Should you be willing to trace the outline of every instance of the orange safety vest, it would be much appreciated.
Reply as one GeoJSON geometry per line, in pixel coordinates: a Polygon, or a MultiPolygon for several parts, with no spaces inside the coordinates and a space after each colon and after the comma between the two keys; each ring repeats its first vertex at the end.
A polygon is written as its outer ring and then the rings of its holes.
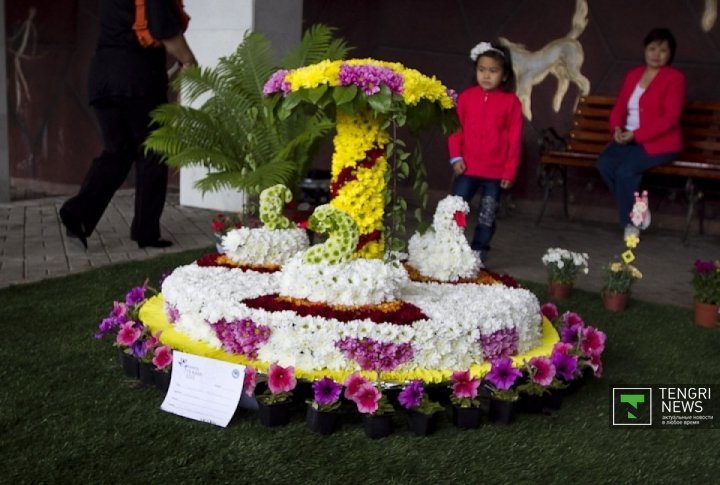
{"type": "MultiPolygon", "coordinates": [[[[152,36],[148,28],[148,24],[146,15],[145,0],[135,0],[135,17],[133,27],[132,27],[141,46],[144,47],[162,47],[163,44],[152,36]]],[[[190,18],[185,11],[182,0],[167,0],[173,2],[180,16],[181,27],[183,34],[187,29],[190,18]]]]}

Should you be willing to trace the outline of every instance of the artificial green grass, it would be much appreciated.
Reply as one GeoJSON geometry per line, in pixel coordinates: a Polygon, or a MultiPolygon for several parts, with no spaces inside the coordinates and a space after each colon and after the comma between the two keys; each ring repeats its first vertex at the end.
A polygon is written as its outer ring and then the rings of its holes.
{"type": "MultiPolygon", "coordinates": [[[[575,290],[570,300],[562,304],[560,310],[572,309],[608,334],[603,379],[589,381],[580,392],[565,399],[561,410],[551,415],[522,415],[509,427],[486,424],[474,431],[457,431],[444,416],[437,433],[424,439],[408,434],[399,416],[395,434],[376,442],[365,437],[357,416],[347,416],[349,420],[338,433],[325,437],[308,432],[299,412],[288,427],[277,429],[262,428],[253,412],[240,410],[226,429],[185,419],[159,410],[163,394],[122,376],[111,342],[92,339],[99,320],[109,312],[112,301],[149,276],[152,285],[161,274],[202,254],[196,251],[103,268],[86,273],[0,290],[2,337],[0,375],[0,481],[8,483],[95,483],[176,481],[182,483],[487,483],[564,482],[601,483],[714,482],[719,465],[716,451],[720,442],[718,430],[662,430],[618,429],[609,427],[609,385],[614,384],[664,384],[707,385],[720,383],[718,360],[720,331],[694,327],[689,309],[632,301],[627,311],[613,315],[603,309],[598,295],[575,290]]],[[[545,302],[545,289],[538,284],[526,284],[545,302]]]]}

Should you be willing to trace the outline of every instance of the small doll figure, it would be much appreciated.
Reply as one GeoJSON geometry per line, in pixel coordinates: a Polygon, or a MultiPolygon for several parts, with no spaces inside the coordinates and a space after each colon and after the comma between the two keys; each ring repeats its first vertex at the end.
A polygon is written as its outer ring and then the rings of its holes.
{"type": "Polygon", "coordinates": [[[630,216],[631,221],[633,225],[642,230],[645,230],[650,225],[651,219],[651,214],[649,208],[648,194],[646,190],[641,193],[636,192],[634,193],[635,201],[630,216]]]}

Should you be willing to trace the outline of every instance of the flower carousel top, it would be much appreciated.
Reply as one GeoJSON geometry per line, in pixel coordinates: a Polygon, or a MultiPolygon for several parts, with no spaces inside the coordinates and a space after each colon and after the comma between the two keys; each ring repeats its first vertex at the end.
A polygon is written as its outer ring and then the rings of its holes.
{"type": "Polygon", "coordinates": [[[454,110],[457,95],[433,76],[427,76],[416,70],[395,62],[388,62],[368,59],[329,60],[292,70],[280,69],[271,76],[263,88],[263,95],[270,96],[281,93],[280,113],[288,115],[293,108],[304,101],[322,108],[331,104],[351,114],[369,109],[379,114],[403,113],[407,117],[408,125],[412,130],[439,124],[446,132],[454,129],[456,125],[454,110]]]}

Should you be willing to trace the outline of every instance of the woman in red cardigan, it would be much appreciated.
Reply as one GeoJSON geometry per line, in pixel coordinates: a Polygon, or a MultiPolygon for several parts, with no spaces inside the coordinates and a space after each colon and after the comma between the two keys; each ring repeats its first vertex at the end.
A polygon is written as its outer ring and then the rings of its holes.
{"type": "MultiPolygon", "coordinates": [[[[626,75],[610,116],[610,128],[612,140],[597,161],[598,170],[614,196],[617,204],[620,223],[625,230],[625,237],[639,233],[639,229],[630,223],[630,215],[634,200],[634,194],[639,188],[643,172],[653,167],[673,161],[682,149],[683,143],[679,121],[685,99],[686,81],[682,72],[670,66],[675,54],[676,42],[671,32],[663,27],[651,30],[644,40],[645,65],[631,69],[626,75]]],[[[641,229],[645,229],[649,223],[649,218],[641,229]]]]}

